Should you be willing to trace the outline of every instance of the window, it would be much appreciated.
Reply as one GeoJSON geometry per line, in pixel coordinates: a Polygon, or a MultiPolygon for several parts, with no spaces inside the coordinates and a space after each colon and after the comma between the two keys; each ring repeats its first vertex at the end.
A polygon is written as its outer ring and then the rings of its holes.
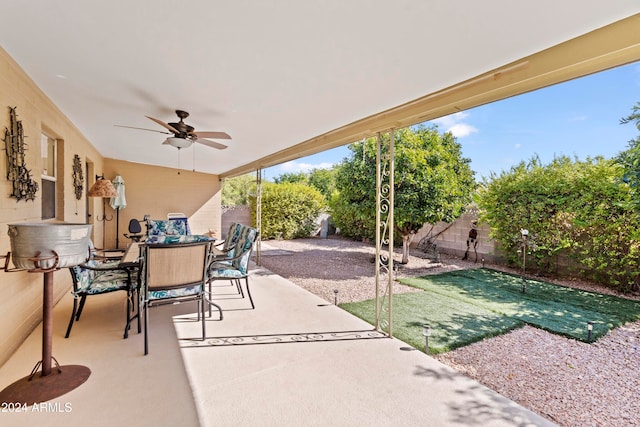
{"type": "Polygon", "coordinates": [[[56,139],[42,133],[41,139],[42,173],[41,171],[42,183],[42,219],[52,219],[56,218],[56,168],[57,160],[56,139]]]}

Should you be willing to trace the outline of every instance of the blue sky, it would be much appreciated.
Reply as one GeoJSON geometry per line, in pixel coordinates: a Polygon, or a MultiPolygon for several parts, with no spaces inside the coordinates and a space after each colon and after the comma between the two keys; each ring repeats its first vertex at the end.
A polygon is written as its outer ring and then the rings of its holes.
{"type": "MultiPolygon", "coordinates": [[[[492,172],[499,173],[537,154],[545,165],[558,156],[565,155],[583,160],[588,157],[602,156],[609,158],[626,149],[628,141],[638,136],[638,129],[632,124],[621,125],[618,120],[630,114],[633,106],[640,101],[640,62],[624,66],[462,112],[433,121],[441,131],[451,131],[462,146],[464,156],[471,159],[471,167],[475,172],[478,180],[492,172]]],[[[349,155],[349,150],[344,146],[266,169],[264,177],[271,180],[283,173],[309,171],[314,168],[328,168],[349,155]]]]}

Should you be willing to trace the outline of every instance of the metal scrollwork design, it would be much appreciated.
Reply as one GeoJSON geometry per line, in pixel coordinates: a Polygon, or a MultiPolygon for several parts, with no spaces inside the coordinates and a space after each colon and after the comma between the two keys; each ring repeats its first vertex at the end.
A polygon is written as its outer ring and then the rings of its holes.
{"type": "Polygon", "coordinates": [[[75,193],[76,200],[81,200],[82,196],[84,179],[81,161],[80,157],[76,154],[74,157],[73,168],[73,173],[72,175],[75,193]]]}
{"type": "Polygon", "coordinates": [[[384,334],[378,331],[372,330],[357,330],[351,331],[304,332],[287,334],[271,334],[259,335],[237,336],[215,337],[209,338],[205,341],[199,340],[183,340],[181,347],[201,347],[205,346],[210,347],[233,346],[273,344],[340,341],[361,340],[387,338],[384,334]]]}
{"type": "Polygon", "coordinates": [[[377,210],[376,225],[376,330],[386,330],[388,334],[392,336],[391,313],[391,293],[393,266],[393,181],[394,160],[393,151],[393,131],[391,131],[388,143],[385,147],[380,133],[377,138],[376,169],[376,206],[377,210]],[[385,245],[389,249],[385,255],[382,250],[385,245]]]}
{"type": "Polygon", "coordinates": [[[5,129],[4,139],[6,155],[7,155],[7,180],[12,181],[12,193],[9,195],[19,200],[33,201],[39,188],[38,183],[33,179],[31,170],[27,169],[25,162],[25,146],[22,122],[17,120],[16,107],[9,107],[10,117],[10,127],[5,129]]]}

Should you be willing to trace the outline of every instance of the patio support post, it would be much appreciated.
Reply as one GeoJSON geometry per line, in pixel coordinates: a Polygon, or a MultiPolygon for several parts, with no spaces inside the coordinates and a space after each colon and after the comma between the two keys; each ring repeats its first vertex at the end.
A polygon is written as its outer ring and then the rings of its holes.
{"type": "Polygon", "coordinates": [[[394,129],[392,128],[390,132],[389,151],[389,202],[388,219],[387,217],[389,239],[388,240],[388,272],[387,276],[388,296],[388,324],[389,322],[388,333],[389,337],[392,337],[392,292],[394,261],[393,253],[394,231],[394,173],[395,169],[394,144],[394,129]]]}
{"type": "MultiPolygon", "coordinates": [[[[376,245],[375,254],[375,302],[376,306],[375,321],[376,321],[375,326],[376,330],[380,331],[380,317],[381,313],[379,300],[380,294],[380,266],[381,262],[380,257],[380,240],[381,232],[380,228],[381,220],[381,196],[380,192],[381,184],[381,173],[380,150],[380,132],[377,133],[376,154],[376,231],[375,241],[376,245]]],[[[363,140],[363,154],[365,149],[366,140],[363,140]]]]}
{"type": "Polygon", "coordinates": [[[261,267],[261,212],[262,208],[261,203],[261,191],[262,169],[260,168],[256,170],[256,229],[258,232],[258,237],[255,242],[256,258],[256,264],[261,267]]]}
{"type": "Polygon", "coordinates": [[[392,302],[393,240],[393,217],[394,195],[393,185],[394,161],[394,129],[390,130],[388,151],[382,150],[382,139],[380,133],[377,134],[376,147],[376,250],[375,254],[376,306],[376,330],[380,330],[386,326],[388,335],[392,337],[392,302]],[[382,249],[386,243],[388,251],[386,256],[382,255],[382,249]],[[381,300],[380,291],[381,285],[385,285],[381,300]],[[387,319],[383,320],[383,314],[386,310],[387,319]]]}

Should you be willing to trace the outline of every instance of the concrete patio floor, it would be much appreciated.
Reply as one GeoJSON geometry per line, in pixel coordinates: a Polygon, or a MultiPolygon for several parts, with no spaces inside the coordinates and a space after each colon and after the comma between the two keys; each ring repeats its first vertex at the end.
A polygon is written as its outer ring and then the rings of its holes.
{"type": "MultiPolygon", "coordinates": [[[[398,340],[382,337],[368,324],[265,269],[254,268],[250,285],[257,309],[251,311],[248,299],[241,299],[230,286],[218,285],[216,301],[224,308],[224,320],[218,322],[216,312],[207,322],[207,340],[198,340],[199,324],[194,319],[195,303],[153,308],[150,313],[150,355],[143,356],[143,337],[134,327],[128,339],[122,339],[125,300],[123,292],[89,298],[81,319],[74,327],[69,339],[63,338],[73,302],[69,294],[55,306],[53,354],[62,366],[72,364],[88,366],[92,372],[87,382],[67,394],[55,399],[42,411],[34,412],[34,407],[27,407],[27,412],[0,412],[0,424],[16,426],[106,426],[135,424],[147,426],[337,426],[341,425],[394,426],[548,426],[555,425],[398,340]]],[[[5,387],[28,374],[41,354],[41,325],[29,337],[9,361],[0,368],[0,387],[5,387]]]]}

